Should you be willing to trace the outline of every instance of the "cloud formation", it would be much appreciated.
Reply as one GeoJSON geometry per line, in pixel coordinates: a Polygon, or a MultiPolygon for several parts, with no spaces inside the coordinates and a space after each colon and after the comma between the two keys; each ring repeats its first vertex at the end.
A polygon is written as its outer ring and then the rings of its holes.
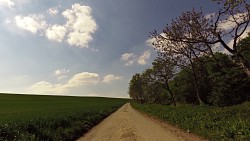
{"type": "Polygon", "coordinates": [[[49,8],[47,11],[47,13],[51,15],[51,16],[59,14],[59,12],[57,8],[55,7],[51,7],[53,8],[49,8]]]}
{"type": "MultiPolygon", "coordinates": [[[[39,33],[47,38],[52,41],[61,42],[66,41],[69,45],[81,48],[88,48],[88,44],[93,40],[93,35],[97,29],[97,25],[93,17],[92,16],[92,9],[88,6],[86,6],[78,4],[73,4],[75,5],[72,5],[71,9],[66,9],[66,10],[62,12],[62,17],[66,19],[66,23],[62,25],[58,24],[50,24],[45,21],[45,16],[41,14],[30,14],[27,16],[19,15],[15,16],[15,22],[16,26],[20,28],[35,34],[39,33]]],[[[59,11],[55,8],[51,8],[46,11],[51,15],[59,15],[59,11]]]]}
{"type": "Polygon", "coordinates": [[[150,55],[150,51],[148,50],[146,51],[138,58],[137,63],[141,65],[143,65],[147,64],[147,60],[149,59],[150,55]]]}
{"type": "Polygon", "coordinates": [[[35,34],[40,30],[41,30],[45,29],[46,25],[46,21],[44,20],[44,16],[42,15],[31,14],[27,16],[25,16],[19,15],[15,16],[15,22],[17,26],[18,27],[20,28],[28,31],[35,34]]]}
{"type": "Polygon", "coordinates": [[[50,40],[56,41],[58,42],[62,42],[62,41],[64,38],[67,31],[67,30],[64,26],[58,25],[54,25],[49,27],[46,29],[46,37],[50,40]]]}
{"type": "Polygon", "coordinates": [[[58,84],[54,85],[48,82],[44,81],[39,81],[41,82],[38,82],[31,86],[28,91],[31,93],[42,94],[63,94],[67,92],[68,90],[68,88],[61,84],[58,84]]]}
{"type": "Polygon", "coordinates": [[[236,24],[241,23],[247,19],[244,18],[248,18],[247,14],[249,13],[237,13],[239,14],[235,14],[233,17],[232,15],[228,17],[227,18],[227,19],[220,21],[218,26],[220,29],[229,30],[234,28],[238,26],[238,25],[236,24]]]}
{"type": "Polygon", "coordinates": [[[67,74],[71,71],[69,70],[64,68],[62,69],[58,69],[54,71],[54,76],[56,76],[58,80],[61,80],[68,77],[67,74]]]}
{"type": "Polygon", "coordinates": [[[14,6],[15,5],[13,1],[9,0],[0,0],[0,6],[2,6],[10,8],[14,6]]]}
{"type": "MultiPolygon", "coordinates": [[[[42,94],[65,94],[69,92],[70,90],[84,86],[96,85],[102,83],[110,83],[114,81],[120,80],[123,78],[120,76],[116,76],[112,74],[109,74],[103,77],[103,79],[101,79],[97,73],[83,72],[76,74],[64,84],[53,84],[49,82],[43,81],[38,82],[31,86],[30,87],[28,90],[29,93],[42,94]]],[[[70,72],[68,71],[70,70],[62,69],[61,70],[57,70],[53,73],[57,76],[64,76],[63,74],[70,72]]]]}
{"type": "Polygon", "coordinates": [[[133,64],[134,64],[134,63],[136,59],[136,55],[135,55],[132,53],[124,53],[121,58],[121,60],[126,62],[125,65],[125,66],[129,66],[133,64]]]}
{"type": "Polygon", "coordinates": [[[67,85],[71,87],[75,87],[85,85],[94,85],[98,83],[99,81],[100,83],[100,80],[99,75],[95,73],[83,72],[75,75],[69,80],[67,85]]]}
{"type": "Polygon", "coordinates": [[[124,66],[129,66],[134,64],[136,63],[140,65],[146,65],[148,60],[149,59],[151,54],[149,50],[145,51],[144,52],[141,56],[136,55],[132,53],[125,53],[121,56],[121,60],[127,63],[124,64],[126,65],[124,66]]]}
{"type": "Polygon", "coordinates": [[[65,26],[71,31],[69,32],[67,41],[70,45],[74,45],[81,48],[86,48],[88,47],[88,43],[92,40],[92,35],[97,29],[97,25],[91,14],[92,11],[90,7],[86,6],[82,6],[78,4],[74,4],[73,6],[72,4],[72,9],[68,9],[63,12],[62,15],[67,19],[67,23],[65,26]]]}
{"type": "Polygon", "coordinates": [[[107,74],[109,75],[104,76],[102,82],[105,83],[110,83],[117,80],[121,80],[124,78],[120,76],[116,76],[112,74],[107,74]]]}

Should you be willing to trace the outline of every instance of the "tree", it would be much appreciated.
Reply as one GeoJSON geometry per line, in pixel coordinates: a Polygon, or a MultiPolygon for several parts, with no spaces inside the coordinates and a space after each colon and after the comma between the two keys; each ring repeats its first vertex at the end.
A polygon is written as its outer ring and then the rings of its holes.
{"type": "MultiPolygon", "coordinates": [[[[244,57],[246,61],[244,62],[246,63],[245,66],[250,66],[250,34],[249,32],[247,37],[243,39],[238,42],[237,47],[239,48],[240,52],[240,54],[244,57]]],[[[240,60],[237,58],[235,58],[233,59],[240,63],[240,60]]]]}
{"type": "Polygon", "coordinates": [[[131,98],[136,99],[136,101],[141,103],[142,104],[144,103],[145,99],[143,92],[142,86],[142,82],[141,75],[138,73],[136,73],[132,78],[129,85],[129,94],[131,98]]]}
{"type": "MultiPolygon", "coordinates": [[[[197,99],[200,104],[202,103],[202,101],[200,97],[198,80],[197,79],[197,73],[196,75],[194,60],[199,60],[199,56],[202,55],[200,51],[195,48],[201,48],[201,44],[197,44],[185,42],[180,42],[172,40],[169,40],[167,35],[163,34],[158,34],[155,32],[150,35],[155,39],[155,40],[153,44],[154,46],[158,51],[159,58],[161,58],[163,60],[168,60],[168,64],[172,66],[174,66],[180,69],[182,69],[192,74],[196,90],[196,95],[197,99]]],[[[182,34],[181,32],[177,34],[182,34]]]]}
{"type": "Polygon", "coordinates": [[[221,106],[225,106],[234,105],[240,103],[249,99],[248,91],[250,90],[249,80],[246,74],[239,66],[235,64],[231,58],[228,55],[220,53],[216,53],[215,55],[220,63],[213,61],[206,63],[206,67],[209,79],[209,83],[211,87],[211,91],[208,91],[207,98],[208,103],[212,105],[221,106]]]}
{"type": "MultiPolygon", "coordinates": [[[[246,60],[242,54],[240,48],[236,45],[240,40],[242,36],[246,31],[250,21],[250,7],[248,3],[244,0],[216,0],[221,8],[216,13],[209,15],[204,15],[202,11],[198,12],[194,10],[185,12],[177,19],[173,20],[171,24],[165,27],[162,33],[157,33],[155,30],[151,35],[151,37],[159,41],[167,43],[183,44],[184,43],[189,44],[193,44],[190,47],[195,54],[206,54],[213,55],[212,47],[213,49],[218,42],[222,46],[235,57],[239,59],[239,63],[248,75],[250,78],[250,66],[247,65],[246,60]],[[226,44],[226,39],[230,38],[233,44],[230,46],[226,44]]],[[[165,49],[158,48],[162,51],[165,49]]]]}
{"type": "Polygon", "coordinates": [[[170,60],[166,60],[158,58],[151,64],[153,64],[153,68],[152,70],[155,77],[154,76],[155,82],[156,83],[161,84],[164,89],[166,89],[169,93],[171,97],[172,101],[175,107],[176,105],[176,103],[174,95],[169,86],[169,81],[173,78],[174,74],[174,67],[172,63],[171,64],[170,60]]]}

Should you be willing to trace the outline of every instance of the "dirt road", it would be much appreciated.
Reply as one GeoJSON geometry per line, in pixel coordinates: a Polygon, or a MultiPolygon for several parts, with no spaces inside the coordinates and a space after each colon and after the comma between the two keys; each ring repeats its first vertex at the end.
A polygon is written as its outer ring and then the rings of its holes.
{"type": "Polygon", "coordinates": [[[81,138],[77,141],[197,141],[202,140],[198,137],[179,130],[174,127],[158,121],[148,117],[131,108],[130,104],[126,104],[98,125],[91,130],[81,138]]]}

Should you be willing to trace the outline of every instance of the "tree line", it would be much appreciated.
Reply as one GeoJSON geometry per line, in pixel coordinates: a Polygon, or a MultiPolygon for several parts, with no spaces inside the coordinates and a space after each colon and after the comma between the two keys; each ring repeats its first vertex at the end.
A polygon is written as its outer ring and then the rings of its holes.
{"type": "Polygon", "coordinates": [[[128,93],[133,100],[140,103],[148,103],[171,104],[176,105],[176,103],[201,104],[205,104],[219,106],[226,106],[238,104],[250,100],[250,33],[247,37],[242,38],[249,28],[250,16],[250,5],[244,0],[212,0],[219,5],[220,9],[215,13],[208,15],[203,14],[202,10],[199,11],[193,10],[185,12],[179,17],[174,20],[164,28],[162,32],[153,31],[150,35],[153,45],[158,54],[157,58],[152,62],[152,67],[145,70],[141,73],[136,73],[132,78],[129,84],[129,89],[128,93]],[[221,53],[221,50],[227,51],[228,54],[221,53]],[[226,44],[229,40],[232,44],[226,44]]]}

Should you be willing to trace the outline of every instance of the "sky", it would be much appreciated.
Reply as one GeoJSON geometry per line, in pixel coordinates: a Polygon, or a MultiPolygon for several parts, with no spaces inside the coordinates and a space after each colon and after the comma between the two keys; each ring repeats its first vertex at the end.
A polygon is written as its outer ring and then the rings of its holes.
{"type": "Polygon", "coordinates": [[[215,6],[210,0],[72,0],[68,1],[56,0],[0,0],[0,82],[0,93],[7,93],[32,94],[58,95],[85,96],[120,97],[128,99],[128,85],[131,78],[135,73],[141,72],[150,66],[157,54],[148,42],[150,33],[155,29],[160,31],[169,23],[183,12],[189,10],[202,8],[207,14],[212,13],[215,6]]]}

